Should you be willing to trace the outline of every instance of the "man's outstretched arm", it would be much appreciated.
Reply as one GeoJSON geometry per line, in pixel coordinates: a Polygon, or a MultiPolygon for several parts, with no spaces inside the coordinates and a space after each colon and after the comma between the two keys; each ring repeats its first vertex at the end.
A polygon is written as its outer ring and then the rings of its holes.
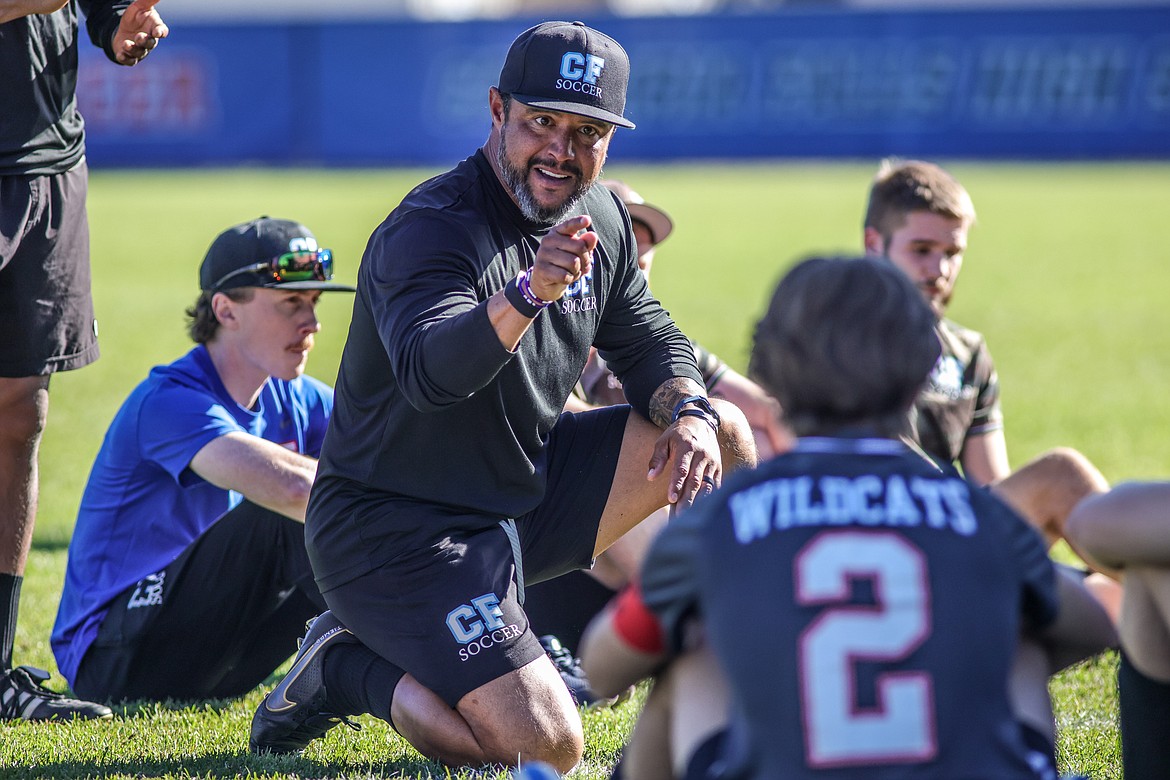
{"type": "Polygon", "coordinates": [[[218,437],[204,445],[191,460],[190,469],[213,485],[239,493],[252,502],[304,523],[308,497],[316,474],[317,460],[290,450],[254,435],[242,432],[231,432],[218,437]]]}

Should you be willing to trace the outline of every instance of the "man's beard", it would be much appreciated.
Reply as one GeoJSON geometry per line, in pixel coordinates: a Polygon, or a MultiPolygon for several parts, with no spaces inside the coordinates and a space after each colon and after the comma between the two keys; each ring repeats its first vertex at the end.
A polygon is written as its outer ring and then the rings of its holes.
{"type": "Polygon", "coordinates": [[[580,171],[575,169],[565,170],[560,166],[539,161],[529,164],[528,170],[521,170],[511,164],[507,156],[506,135],[506,124],[500,130],[500,142],[497,148],[496,158],[497,164],[505,183],[515,198],[523,215],[531,221],[544,224],[555,224],[560,222],[572,213],[581,199],[589,189],[593,182],[586,182],[580,171]],[[537,201],[528,181],[528,175],[532,167],[537,164],[561,172],[570,173],[577,177],[577,186],[573,193],[559,206],[543,206],[537,201]]]}
{"type": "Polygon", "coordinates": [[[953,285],[944,295],[937,295],[933,287],[929,286],[919,286],[920,291],[938,318],[943,318],[952,300],[954,293],[954,289],[953,285]]]}

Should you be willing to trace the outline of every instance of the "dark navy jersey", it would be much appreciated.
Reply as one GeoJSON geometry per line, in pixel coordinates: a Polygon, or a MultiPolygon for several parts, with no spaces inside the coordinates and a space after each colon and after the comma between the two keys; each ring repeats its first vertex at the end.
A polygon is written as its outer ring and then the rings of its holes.
{"type": "Polygon", "coordinates": [[[73,168],[84,154],[83,121],[78,111],[75,94],[78,70],[78,6],[85,13],[90,40],[113,59],[112,40],[122,13],[131,0],[79,0],[49,14],[31,14],[0,25],[0,114],[0,175],[34,175],[60,173],[73,168]]]}
{"type": "Polygon", "coordinates": [[[941,318],[936,327],[942,349],[941,355],[930,375],[926,386],[916,400],[911,415],[912,432],[915,439],[926,452],[943,463],[953,464],[958,461],[967,436],[1003,429],[1003,418],[1000,405],[998,377],[982,334],[941,318]]]}
{"type": "Polygon", "coordinates": [[[624,383],[631,404],[646,417],[652,392],[673,376],[702,381],[689,342],[650,293],[636,263],[632,229],[623,205],[606,187],[594,186],[579,204],[599,238],[591,270],[537,317],[513,353],[504,348],[487,315],[487,301],[534,261],[540,242],[551,227],[526,220],[481,152],[411,192],[372,234],[360,267],[353,315],[335,389],[336,401],[307,515],[309,548],[321,587],[375,568],[402,545],[401,535],[422,527],[486,528],[534,509],[545,495],[548,437],[594,345],[624,383]],[[369,523],[362,509],[379,502],[394,509],[369,523]]]}
{"type": "Polygon", "coordinates": [[[671,523],[652,547],[643,575],[643,595],[677,645],[688,615],[700,614],[710,641],[730,680],[735,702],[727,760],[751,778],[1036,778],[1029,751],[1008,702],[1008,678],[1021,627],[1044,626],[1055,618],[1057,607],[1054,569],[1038,534],[991,493],[937,468],[898,442],[885,439],[803,438],[794,451],[729,479],[721,490],[671,523]]]}

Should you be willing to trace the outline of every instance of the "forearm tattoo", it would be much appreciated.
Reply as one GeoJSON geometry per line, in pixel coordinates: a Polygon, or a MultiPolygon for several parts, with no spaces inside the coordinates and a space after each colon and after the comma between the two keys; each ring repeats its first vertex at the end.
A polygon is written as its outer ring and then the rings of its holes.
{"type": "Polygon", "coordinates": [[[649,408],[651,421],[655,424],[664,429],[671,424],[673,411],[676,404],[684,398],[695,395],[706,396],[705,388],[700,384],[689,378],[683,377],[677,377],[666,381],[655,391],[650,400],[649,408]]]}

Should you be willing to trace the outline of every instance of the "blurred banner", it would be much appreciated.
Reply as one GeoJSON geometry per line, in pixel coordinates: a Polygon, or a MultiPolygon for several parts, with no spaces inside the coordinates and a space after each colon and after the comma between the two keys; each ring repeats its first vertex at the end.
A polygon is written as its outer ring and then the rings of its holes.
{"type": "MultiPolygon", "coordinates": [[[[899,156],[1057,159],[1170,157],[1170,6],[1105,8],[960,10],[922,12],[810,10],[751,15],[654,18],[590,18],[588,22],[624,43],[633,64],[627,114],[639,128],[619,131],[610,158],[623,161],[689,158],[899,156]]],[[[455,23],[382,22],[173,25],[170,39],[146,63],[131,69],[115,67],[93,48],[83,45],[79,99],[89,130],[90,163],[95,166],[262,164],[332,165],[449,164],[470,154],[487,137],[487,97],[511,40],[536,19],[455,23]]]]}

